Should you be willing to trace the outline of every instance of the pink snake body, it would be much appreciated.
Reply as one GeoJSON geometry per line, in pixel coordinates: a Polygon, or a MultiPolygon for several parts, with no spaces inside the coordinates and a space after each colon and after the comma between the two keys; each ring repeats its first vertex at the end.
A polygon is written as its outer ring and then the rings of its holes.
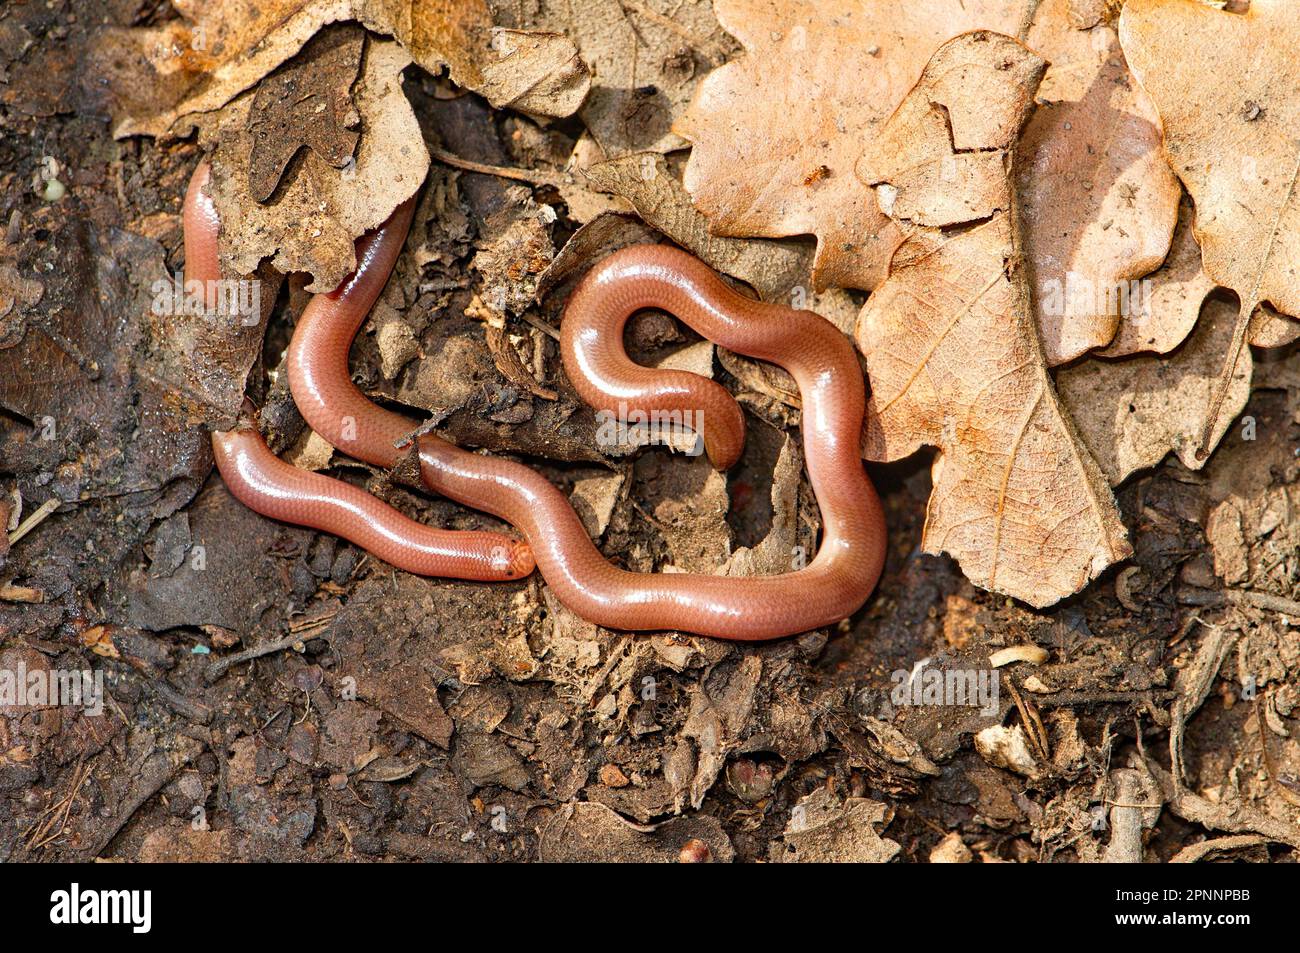
{"type": "MultiPolygon", "coordinates": [[[[415,438],[422,479],[431,490],[505,520],[521,532],[528,545],[498,534],[443,531],[426,528],[348,484],[291,467],[273,456],[253,427],[212,435],[218,466],[233,495],[262,514],[344,536],[392,564],[422,574],[479,579],[519,578],[536,566],[561,603],[580,616],[607,628],[637,631],[670,629],[745,642],[787,636],[837,622],[855,612],[872,592],[883,567],[886,537],[882,508],[858,456],[865,401],[863,377],[852,346],[840,331],[815,313],[749,300],[729,288],[704,263],[671,247],[642,245],[611,254],[590,270],[568,300],[562,324],[561,347],[566,374],[584,401],[601,410],[692,411],[703,421],[701,436],[713,465],[724,469],[738,460],[744,441],[744,418],[734,398],[717,383],[689,372],[654,370],[634,364],[623,349],[622,334],[627,319],[642,308],[664,309],[719,346],[782,366],[794,376],[802,397],[804,447],[809,476],[822,513],[825,530],[817,554],[806,568],[780,575],[741,578],[684,573],[638,574],[615,567],[598,551],[566,497],[544,477],[521,463],[471,453],[429,433],[415,438]]],[[[297,324],[288,358],[290,389],[311,429],[340,450],[374,466],[390,468],[406,453],[417,421],[375,405],[351,382],[348,353],[353,339],[387,280],[409,228],[413,205],[408,201],[383,225],[357,242],[358,269],[335,292],[313,298],[297,324]]],[[[218,221],[202,188],[208,173],[201,165],[185,201],[187,278],[216,277],[218,221]]]]}

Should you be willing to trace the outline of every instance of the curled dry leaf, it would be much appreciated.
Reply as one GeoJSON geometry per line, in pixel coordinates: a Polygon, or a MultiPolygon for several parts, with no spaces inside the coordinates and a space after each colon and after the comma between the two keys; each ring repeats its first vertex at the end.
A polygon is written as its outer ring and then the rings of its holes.
{"type": "MultiPolygon", "coordinates": [[[[279,157],[287,148],[272,149],[265,137],[249,135],[267,118],[255,112],[259,96],[248,92],[203,121],[202,139],[215,145],[212,195],[222,222],[221,246],[223,271],[247,275],[266,257],[282,273],[297,271],[313,274],[312,292],[333,290],[355,266],[354,238],[385,220],[396,206],[416,192],[426,176],[429,160],[415,115],[401,88],[401,74],[411,61],[401,46],[391,41],[369,39],[359,77],[344,78],[350,61],[334,59],[343,87],[353,86],[354,103],[364,129],[355,154],[342,169],[335,167],[333,154],[309,148],[301,153],[301,163],[280,181],[269,204],[250,201],[280,167],[279,157]],[[253,166],[252,161],[265,158],[267,166],[253,166]]],[[[288,147],[302,144],[291,130],[288,147]]]]}
{"type": "Polygon", "coordinates": [[[688,195],[668,169],[662,157],[652,153],[642,153],[594,164],[584,174],[595,187],[621,196],[630,202],[644,220],[716,269],[741,280],[753,287],[766,302],[790,296],[792,290],[808,281],[810,249],[796,241],[776,242],[721,237],[711,234],[704,216],[691,205],[688,195]]]}
{"type": "Polygon", "coordinates": [[[497,370],[514,385],[542,399],[554,401],[558,396],[556,392],[539,381],[532,370],[526,364],[505,329],[489,322],[485,327],[485,337],[497,370]]]}
{"type": "Polygon", "coordinates": [[[933,51],[950,38],[978,27],[1020,36],[1034,4],[1025,0],[821,0],[715,0],[715,11],[722,26],[742,43],[747,54],[706,76],[677,128],[694,146],[685,174],[685,186],[717,235],[776,237],[813,233],[818,239],[813,271],[814,288],[836,286],[873,289],[886,277],[891,257],[906,235],[854,176],[854,163],[922,73],[933,51]]]}
{"type": "Polygon", "coordinates": [[[1104,474],[1079,442],[1048,377],[1032,316],[1014,212],[1009,152],[1029,111],[1044,62],[1011,38],[982,32],[964,35],[941,47],[858,171],[891,201],[899,225],[912,233],[894,256],[889,280],[869,299],[860,316],[856,336],[872,381],[866,452],[872,460],[897,460],[926,444],[939,447],[923,539],[926,551],[953,553],[971,582],[1042,607],[1075,592],[1130,549],[1104,474]]]}
{"type": "Polygon", "coordinates": [[[709,0],[584,0],[580,2],[520,4],[513,0],[490,0],[499,24],[528,29],[549,31],[571,37],[593,74],[591,90],[578,113],[589,131],[610,158],[645,150],[664,152],[683,147],[683,140],[671,131],[674,119],[683,111],[701,77],[724,61],[735,46],[718,25],[709,0]]]}
{"type": "Polygon", "coordinates": [[[448,65],[452,80],[485,96],[496,107],[508,106],[544,116],[570,116],[589,91],[589,74],[572,43],[561,36],[494,30],[486,0],[241,0],[221,3],[175,0],[182,18],[145,30],[107,30],[96,57],[119,82],[114,83],[121,111],[115,130],[116,136],[186,134],[188,117],[219,109],[298,53],[315,34],[333,22],[357,21],[371,31],[397,39],[418,65],[433,73],[448,65]]]}
{"type": "Polygon", "coordinates": [[[783,832],[784,850],[773,844],[770,848],[773,859],[779,862],[816,863],[839,862],[864,863],[889,863],[901,850],[900,844],[877,833],[877,826],[885,827],[892,819],[892,811],[887,804],[863,798],[850,798],[840,803],[828,789],[823,787],[800,799],[791,812],[791,818],[783,832]]]}
{"type": "Polygon", "coordinates": [[[183,288],[165,277],[154,283],[155,300],[144,323],[151,376],[190,403],[190,413],[213,426],[229,427],[237,420],[244,401],[244,386],[260,352],[282,277],[263,265],[250,277],[238,281],[215,315],[179,306],[159,307],[159,303],[184,301],[183,288]]]}
{"type": "Polygon", "coordinates": [[[609,210],[600,214],[574,232],[538,279],[536,293],[539,301],[555,289],[580,277],[595,262],[619,249],[635,244],[650,243],[656,240],[655,231],[634,216],[609,210]]]}
{"type": "Polygon", "coordinates": [[[1204,458],[1212,447],[1238,374],[1249,369],[1248,342],[1254,313],[1265,301],[1282,313],[1300,316],[1300,274],[1294,265],[1300,255],[1300,201],[1295,192],[1300,167],[1300,77],[1295,68],[1296,49],[1300,47],[1300,23],[1290,0],[1254,0],[1246,13],[1226,12],[1193,0],[1130,0],[1120,18],[1120,35],[1126,59],[1159,111],[1168,159],[1196,205],[1195,234],[1201,246],[1206,273],[1219,284],[1236,291],[1242,301],[1204,422],[1198,454],[1204,458]]]}
{"type": "Polygon", "coordinates": [[[1037,94],[1040,105],[1027,125],[1019,145],[1016,164],[1021,233],[1044,354],[1051,367],[1111,342],[1121,322],[1130,282],[1156,269],[1166,256],[1177,217],[1180,189],[1160,150],[1158,119],[1153,106],[1130,76],[1114,29],[1104,21],[1083,29],[1079,0],[1045,0],[1038,9],[1025,43],[1051,63],[1037,94]]]}
{"type": "MultiPolygon", "coordinates": [[[[1206,302],[1191,336],[1174,352],[1168,356],[1136,355],[1121,360],[1087,359],[1056,372],[1058,390],[1083,440],[1114,487],[1135,471],[1157,465],[1171,450],[1188,469],[1200,469],[1206,461],[1197,455],[1222,357],[1232,338],[1235,313],[1233,305],[1216,297],[1206,302]]],[[[1251,369],[1249,356],[1239,364],[1210,444],[1216,446],[1249,399],[1251,369]]]]}
{"type": "Polygon", "coordinates": [[[411,54],[418,64],[432,71],[437,60],[446,60],[452,80],[478,93],[496,108],[507,107],[539,117],[564,117],[573,114],[589,94],[591,73],[570,39],[559,33],[494,28],[484,0],[422,0],[412,8],[411,54]],[[451,36],[437,36],[438,27],[451,24],[451,36]],[[434,43],[425,31],[432,26],[434,43]]]}

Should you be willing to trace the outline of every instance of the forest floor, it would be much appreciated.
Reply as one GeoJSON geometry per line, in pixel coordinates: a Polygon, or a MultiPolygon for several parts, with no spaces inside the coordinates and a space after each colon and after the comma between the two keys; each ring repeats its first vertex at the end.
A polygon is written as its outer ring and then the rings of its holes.
{"type": "MultiPolygon", "coordinates": [[[[1255,396],[1202,472],[1169,459],[1116,493],[1135,554],[1071,599],[1042,612],[972,587],[953,561],[920,552],[931,458],[868,468],[885,501],[890,543],[884,579],[864,609],[834,629],[755,646],[668,634],[631,636],[597,629],[560,607],[538,577],[500,586],[430,580],[395,571],[336,538],[264,520],[232,499],[213,469],[206,428],[156,365],[147,309],[154,280],[183,264],[180,200],[201,152],[194,141],[114,140],[101,85],[79,69],[103,12],[69,18],[78,5],[17,4],[0,23],[0,509],[27,518],[48,499],[60,505],[11,547],[0,537],[0,669],[102,672],[104,709],[0,704],[0,860],[675,860],[682,856],[744,861],[970,859],[987,862],[1201,859],[1295,860],[1300,850],[1300,456],[1300,358],[1293,347],[1258,358],[1255,396]],[[969,704],[933,703],[930,672],[987,689],[969,704]],[[44,191],[51,156],[67,194],[44,191]],[[1009,647],[1021,660],[993,669],[989,656],[1009,647]]],[[[723,357],[717,379],[748,396],[749,442],[742,464],[722,478],[704,460],[654,448],[610,459],[592,444],[590,414],[566,384],[545,325],[558,323],[567,278],[559,279],[532,324],[520,322],[505,335],[556,392],[541,396],[501,372],[501,339],[473,317],[471,261],[546,197],[545,190],[435,162],[412,241],[373,323],[403,323],[404,360],[389,351],[393,337],[364,331],[353,353],[354,376],[371,395],[431,413],[447,438],[535,464],[575,497],[607,556],[634,569],[717,567],[718,555],[762,543],[783,500],[799,511],[798,540],[810,541],[818,516],[805,481],[772,478],[799,414],[748,386],[751,367],[723,357]]],[[[407,74],[406,91],[432,144],[481,164],[530,168],[573,132],[560,124],[530,140],[519,123],[427,76],[407,74]]],[[[313,453],[285,391],[280,356],[307,296],[292,279],[279,293],[249,388],[276,445],[302,461],[313,453]]],[[[334,458],[332,470],[432,525],[502,529],[498,522],[405,486],[398,477],[334,458]]],[[[633,357],[649,363],[699,343],[665,316],[648,314],[629,329],[633,357]]],[[[108,16],[128,26],[134,5],[110,2],[108,16]]]]}

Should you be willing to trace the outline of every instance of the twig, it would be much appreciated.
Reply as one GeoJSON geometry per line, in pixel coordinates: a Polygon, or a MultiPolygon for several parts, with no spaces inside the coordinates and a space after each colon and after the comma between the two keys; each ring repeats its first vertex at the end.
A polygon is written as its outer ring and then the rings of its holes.
{"type": "Polygon", "coordinates": [[[1300,619],[1300,601],[1273,594],[1249,590],[1227,588],[1220,590],[1189,588],[1179,592],[1179,602],[1184,605],[1203,607],[1215,607],[1225,602],[1277,612],[1300,619]]]}
{"type": "Polygon", "coordinates": [[[1202,641],[1189,665],[1179,674],[1180,695],[1173,703],[1170,714],[1171,720],[1169,739],[1171,772],[1176,791],[1181,791],[1184,774],[1182,748],[1186,723],[1205,701],[1228,653],[1242,635],[1239,631],[1222,626],[1210,625],[1210,632],[1202,641]]]}
{"type": "Polygon", "coordinates": [[[42,590],[29,587],[9,584],[0,585],[0,601],[34,604],[38,604],[44,602],[44,594],[42,590]]]}
{"type": "Polygon", "coordinates": [[[1072,691],[1041,695],[1035,695],[1035,701],[1039,706],[1048,708],[1057,707],[1068,707],[1076,705],[1145,703],[1150,707],[1157,701],[1168,701],[1178,694],[1170,690],[1156,690],[1158,691],[1104,692],[1093,693],[1072,691]]]}
{"type": "Polygon", "coordinates": [[[560,339],[560,332],[550,324],[537,317],[526,310],[522,316],[525,321],[533,327],[557,341],[560,339]]]}
{"type": "Polygon", "coordinates": [[[8,541],[11,546],[16,543],[33,530],[61,505],[62,501],[55,497],[47,500],[21,522],[17,528],[9,534],[8,541]]]}
{"type": "Polygon", "coordinates": [[[1267,842],[1266,838],[1252,834],[1213,838],[1187,847],[1181,850],[1169,860],[1169,863],[1195,863],[1211,853],[1222,852],[1247,847],[1263,845],[1267,842]]]}
{"type": "Polygon", "coordinates": [[[566,181],[565,177],[559,173],[537,172],[515,168],[485,164],[466,159],[436,147],[428,146],[430,156],[446,165],[465,171],[495,176],[536,185],[548,185],[557,187],[566,181]]]}
{"type": "Polygon", "coordinates": [[[1286,614],[1300,619],[1300,601],[1290,599],[1272,594],[1248,590],[1226,589],[1224,594],[1228,601],[1241,605],[1246,605],[1286,614]]]}
{"type": "Polygon", "coordinates": [[[62,836],[66,828],[67,820],[78,793],[91,773],[91,769],[83,758],[76,767],[71,788],[65,798],[53,806],[45,822],[32,830],[28,837],[27,849],[34,852],[62,836]]]}
{"type": "Polygon", "coordinates": [[[1144,855],[1142,831],[1146,826],[1144,812],[1153,809],[1157,811],[1162,807],[1162,802],[1148,803],[1140,772],[1130,767],[1113,771],[1110,778],[1115,787],[1115,797],[1106,801],[1111,806],[1110,815],[1111,837],[1102,857],[1103,863],[1141,863],[1144,855]]]}
{"type": "Polygon", "coordinates": [[[1028,738],[1036,753],[1042,762],[1046,763],[1050,761],[1050,748],[1045,728],[1036,711],[1032,711],[1025,703],[1013,680],[1008,676],[1006,683],[1011,692],[1013,701],[1018,710],[1028,738]]]}
{"type": "Polygon", "coordinates": [[[193,701],[187,698],[161,679],[145,680],[144,684],[171,708],[192,722],[205,725],[210,722],[212,715],[212,709],[202,703],[193,701]]]}
{"type": "Polygon", "coordinates": [[[217,660],[210,664],[204,678],[210,685],[222,677],[232,667],[289,648],[312,636],[293,633],[288,636],[217,660]]]}
{"type": "Polygon", "coordinates": [[[332,612],[308,619],[295,620],[289,623],[290,632],[297,633],[301,638],[303,633],[327,626],[336,616],[338,612],[332,612]]]}
{"type": "Polygon", "coordinates": [[[1273,761],[1269,745],[1270,728],[1266,719],[1264,709],[1266,704],[1261,694],[1256,694],[1254,701],[1255,713],[1267,783],[1271,785],[1287,800],[1294,804],[1300,805],[1300,797],[1290,788],[1294,781],[1280,776],[1273,761]]]}

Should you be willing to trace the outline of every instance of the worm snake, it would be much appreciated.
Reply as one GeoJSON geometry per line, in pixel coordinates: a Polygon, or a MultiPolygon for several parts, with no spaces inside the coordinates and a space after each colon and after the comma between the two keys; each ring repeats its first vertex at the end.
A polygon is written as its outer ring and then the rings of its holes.
{"type": "MultiPolygon", "coordinates": [[[[628,359],[621,338],[627,319],[644,307],[664,309],[719,346],[780,365],[793,375],[802,395],[803,441],[809,476],[823,516],[824,532],[817,554],[807,567],[786,574],[740,578],[684,573],[640,574],[617,568],[598,551],[563,492],[526,465],[469,452],[429,433],[415,438],[422,479],[431,490],[506,520],[522,533],[540,572],[559,600],[578,615],[604,627],[627,630],[676,630],[746,642],[781,637],[835,623],[856,611],[871,593],[883,568],[886,536],[882,508],[858,454],[865,403],[863,376],[851,344],[839,330],[817,314],[749,300],[728,287],[706,265],[684,252],[665,246],[641,245],[612,254],[592,268],[571,295],[562,321],[561,348],[566,374],[584,401],[599,410],[692,411],[702,423],[700,436],[714,466],[725,469],[738,459],[744,443],[744,419],[738,404],[720,385],[692,373],[645,369],[628,359]]],[[[392,467],[402,455],[417,422],[372,403],[352,382],[347,361],[351,343],[387,280],[409,228],[413,205],[406,203],[382,226],[357,241],[357,271],[332,293],[314,297],[297,324],[288,354],[289,387],[303,417],[328,443],[373,466],[392,467]]],[[[317,521],[333,511],[316,496],[274,481],[273,457],[253,430],[236,432],[243,445],[256,442],[264,454],[258,493],[245,491],[246,471],[226,460],[221,473],[237,497],[265,515],[311,525],[359,541],[355,524],[345,533],[317,521]]],[[[187,196],[187,262],[191,217],[187,196]]]]}
{"type": "MultiPolygon", "coordinates": [[[[240,502],[264,516],[317,529],[348,539],[391,565],[417,574],[487,581],[513,580],[532,573],[534,563],[529,549],[519,541],[498,533],[438,530],[418,523],[365,491],[347,483],[293,467],[273,455],[246,412],[233,431],[211,433],[216,464],[229,490],[240,502]]],[[[205,192],[211,170],[205,162],[198,167],[187,190],[183,214],[186,280],[203,282],[206,306],[212,307],[213,282],[220,277],[217,243],[219,220],[210,198],[205,192]]],[[[363,305],[368,310],[378,289],[363,305]]],[[[309,307],[329,298],[317,296],[309,307]]],[[[403,214],[409,218],[409,203],[403,214]]]]}

